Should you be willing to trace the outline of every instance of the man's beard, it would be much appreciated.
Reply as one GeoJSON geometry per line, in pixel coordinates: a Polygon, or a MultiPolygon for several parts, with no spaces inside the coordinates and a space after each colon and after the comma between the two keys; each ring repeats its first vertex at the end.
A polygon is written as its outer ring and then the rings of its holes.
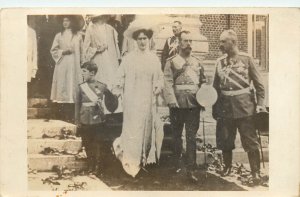
{"type": "Polygon", "coordinates": [[[182,49],[182,52],[186,55],[190,55],[192,50],[193,49],[189,46],[187,47],[182,49]]]}
{"type": "Polygon", "coordinates": [[[226,53],[225,50],[224,46],[220,46],[219,49],[223,54],[226,53]]]}
{"type": "Polygon", "coordinates": [[[220,46],[219,48],[222,53],[225,54],[229,54],[234,52],[235,50],[235,48],[234,47],[226,48],[226,50],[224,46],[220,46]]]}

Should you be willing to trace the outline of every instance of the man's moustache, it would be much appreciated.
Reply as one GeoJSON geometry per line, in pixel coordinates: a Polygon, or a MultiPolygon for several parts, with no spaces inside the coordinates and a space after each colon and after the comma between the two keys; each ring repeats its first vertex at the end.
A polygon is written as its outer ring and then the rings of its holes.
{"type": "Polygon", "coordinates": [[[192,47],[188,46],[189,47],[183,48],[186,50],[192,50],[192,47]]]}

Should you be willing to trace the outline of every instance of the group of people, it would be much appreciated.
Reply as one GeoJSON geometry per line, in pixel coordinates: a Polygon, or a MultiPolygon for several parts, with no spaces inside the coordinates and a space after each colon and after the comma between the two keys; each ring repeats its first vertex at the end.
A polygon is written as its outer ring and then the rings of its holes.
{"type": "MultiPolygon", "coordinates": [[[[101,152],[101,146],[105,137],[102,132],[105,128],[105,114],[114,112],[121,104],[123,109],[123,122],[121,135],[113,143],[112,149],[116,157],[121,161],[124,172],[135,178],[142,168],[148,164],[158,162],[163,138],[163,128],[159,123],[157,112],[157,99],[159,95],[163,97],[170,110],[170,118],[174,142],[174,166],[176,171],[185,163],[188,178],[194,182],[199,181],[195,174],[196,168],[196,134],[199,128],[200,116],[200,111],[206,109],[197,102],[196,94],[206,80],[204,68],[198,58],[192,55],[192,46],[193,40],[190,31],[183,30],[181,21],[174,21],[172,28],[174,35],[167,39],[160,60],[151,48],[154,29],[141,21],[136,20],[132,22],[124,33],[124,38],[134,42],[134,46],[122,56],[119,49],[118,40],[118,34],[112,26],[107,24],[104,17],[102,15],[92,17],[83,39],[76,26],[75,16],[62,16],[62,31],[56,35],[51,50],[52,57],[56,62],[51,91],[51,101],[58,103],[76,103],[75,112],[75,119],[78,126],[81,130],[82,139],[88,155],[89,171],[99,172],[106,166],[100,165],[104,159],[101,152]],[[183,158],[182,135],[184,127],[186,132],[186,154],[183,158]],[[118,103],[120,97],[122,97],[122,103],[118,103]]],[[[250,55],[238,51],[237,34],[232,30],[225,30],[220,37],[220,49],[224,55],[217,60],[213,86],[217,90],[218,99],[213,108],[213,118],[217,120],[217,147],[222,150],[225,165],[222,175],[226,176],[231,173],[232,157],[232,152],[237,129],[240,134],[243,147],[248,154],[253,180],[259,182],[260,163],[259,145],[253,118],[254,114],[264,109],[264,85],[250,55]],[[253,95],[252,83],[256,91],[253,95]]]]}

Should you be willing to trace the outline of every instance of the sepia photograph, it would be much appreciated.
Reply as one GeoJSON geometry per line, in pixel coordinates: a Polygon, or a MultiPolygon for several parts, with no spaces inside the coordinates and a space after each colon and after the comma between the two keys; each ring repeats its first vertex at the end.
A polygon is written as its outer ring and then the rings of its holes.
{"type": "Polygon", "coordinates": [[[269,109],[269,71],[269,14],[229,14],[217,12],[214,14],[186,13],[152,14],[106,14],[96,13],[76,14],[29,14],[26,19],[27,25],[27,64],[27,178],[29,191],[269,191],[269,167],[269,109]]]}
{"type": "Polygon", "coordinates": [[[299,9],[291,8],[209,7],[177,7],[172,7],[88,7],[60,7],[12,8],[0,10],[0,185],[0,197],[22,197],[141,196],[158,196],[257,197],[297,197],[300,193],[300,135],[299,128],[300,48],[299,9]]]}

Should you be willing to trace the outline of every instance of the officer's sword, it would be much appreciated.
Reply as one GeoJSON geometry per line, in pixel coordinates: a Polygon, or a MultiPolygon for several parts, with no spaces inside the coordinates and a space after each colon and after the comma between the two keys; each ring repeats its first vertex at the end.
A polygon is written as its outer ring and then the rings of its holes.
{"type": "MultiPolygon", "coordinates": [[[[207,163],[206,154],[206,149],[205,145],[206,147],[205,132],[205,124],[204,126],[205,122],[204,117],[202,118],[203,130],[203,139],[204,153],[204,164],[206,169],[207,167],[207,163]]],[[[207,169],[205,171],[205,178],[207,178],[207,169]]]]}
{"type": "Polygon", "coordinates": [[[257,129],[259,138],[259,141],[261,153],[263,165],[263,168],[265,168],[264,157],[262,146],[261,137],[261,133],[259,129],[257,129]]]}

